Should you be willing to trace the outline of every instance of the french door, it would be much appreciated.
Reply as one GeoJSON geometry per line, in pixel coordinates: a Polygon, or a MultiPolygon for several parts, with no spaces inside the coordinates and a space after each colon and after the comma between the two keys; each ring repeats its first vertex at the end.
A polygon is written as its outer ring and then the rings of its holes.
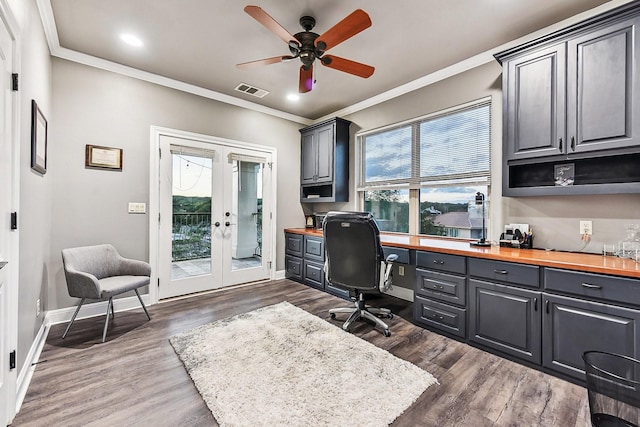
{"type": "Polygon", "coordinates": [[[231,285],[269,279],[271,264],[271,153],[222,143],[218,144],[171,136],[160,135],[161,158],[160,163],[159,288],[159,298],[165,298],[209,290],[231,285]]]}

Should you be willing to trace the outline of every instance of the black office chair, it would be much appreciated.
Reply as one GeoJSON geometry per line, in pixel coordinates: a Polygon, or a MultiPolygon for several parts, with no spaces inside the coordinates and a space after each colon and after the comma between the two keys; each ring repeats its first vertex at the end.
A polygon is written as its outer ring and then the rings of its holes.
{"type": "Polygon", "coordinates": [[[390,288],[392,279],[392,262],[398,258],[396,254],[391,255],[385,260],[380,241],[378,228],[371,213],[361,212],[329,212],[325,217],[323,224],[325,251],[326,255],[324,269],[326,278],[332,285],[349,291],[355,303],[355,308],[336,308],[329,310],[331,318],[335,318],[337,313],[351,313],[342,327],[346,332],[354,321],[361,318],[370,320],[382,328],[385,336],[390,336],[389,327],[378,316],[394,317],[389,309],[369,307],[365,303],[364,294],[381,293],[390,288]]]}

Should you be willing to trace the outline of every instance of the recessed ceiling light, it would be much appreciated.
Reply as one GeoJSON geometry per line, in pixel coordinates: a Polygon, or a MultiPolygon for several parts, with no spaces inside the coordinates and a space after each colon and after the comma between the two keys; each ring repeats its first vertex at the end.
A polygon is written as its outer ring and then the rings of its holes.
{"type": "Polygon", "coordinates": [[[121,40],[128,44],[132,46],[139,47],[143,46],[143,41],[136,36],[131,34],[121,34],[121,37],[120,35],[121,40]]]}
{"type": "Polygon", "coordinates": [[[287,95],[287,99],[290,101],[298,101],[300,98],[301,97],[297,94],[292,93],[287,95]]]}

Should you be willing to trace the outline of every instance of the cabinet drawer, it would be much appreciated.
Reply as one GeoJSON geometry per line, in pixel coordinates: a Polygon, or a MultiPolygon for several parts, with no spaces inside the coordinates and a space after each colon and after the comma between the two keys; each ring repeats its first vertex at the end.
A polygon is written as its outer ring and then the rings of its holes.
{"type": "Polygon", "coordinates": [[[395,253],[398,257],[395,263],[411,264],[410,255],[410,251],[409,249],[393,247],[386,246],[382,246],[383,251],[385,260],[388,256],[395,253]]]}
{"type": "Polygon", "coordinates": [[[416,269],[416,285],[415,290],[416,294],[427,298],[439,300],[463,306],[466,304],[466,280],[464,276],[460,276],[420,269],[416,269]]]}
{"type": "Polygon", "coordinates": [[[546,289],[592,298],[623,303],[624,304],[640,306],[640,280],[636,279],[618,277],[550,268],[545,268],[544,273],[544,285],[546,289]]]}
{"type": "Polygon", "coordinates": [[[466,310],[464,309],[437,302],[417,296],[414,301],[414,320],[418,323],[445,331],[453,335],[463,338],[466,336],[466,310]]]}
{"type": "Polygon", "coordinates": [[[469,269],[470,275],[478,277],[536,288],[539,288],[539,267],[537,266],[498,261],[474,258],[469,258],[469,269]]]}
{"type": "Polygon", "coordinates": [[[303,263],[303,282],[308,285],[322,290],[324,289],[324,276],[323,265],[317,263],[309,262],[305,260],[303,263]]]}
{"type": "Polygon", "coordinates": [[[429,269],[455,273],[466,274],[466,259],[464,256],[418,251],[416,255],[416,262],[418,267],[424,267],[429,269]]]}
{"type": "Polygon", "coordinates": [[[298,281],[302,281],[302,260],[299,258],[287,255],[285,257],[285,277],[298,281]]]}
{"type": "Polygon", "coordinates": [[[302,257],[303,243],[303,236],[298,234],[286,233],[285,238],[286,236],[285,246],[286,250],[286,254],[293,255],[293,256],[302,257]]]}
{"type": "Polygon", "coordinates": [[[324,261],[324,242],[322,238],[313,237],[305,236],[304,253],[304,259],[310,258],[315,259],[319,261],[324,261]]]}

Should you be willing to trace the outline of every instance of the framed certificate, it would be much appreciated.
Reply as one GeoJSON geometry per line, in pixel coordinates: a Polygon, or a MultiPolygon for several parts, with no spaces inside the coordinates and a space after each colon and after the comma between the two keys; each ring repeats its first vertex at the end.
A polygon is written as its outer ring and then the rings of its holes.
{"type": "Polygon", "coordinates": [[[85,167],[89,168],[108,169],[122,171],[122,150],[123,149],[91,145],[86,145],[85,162],[85,167]]]}

